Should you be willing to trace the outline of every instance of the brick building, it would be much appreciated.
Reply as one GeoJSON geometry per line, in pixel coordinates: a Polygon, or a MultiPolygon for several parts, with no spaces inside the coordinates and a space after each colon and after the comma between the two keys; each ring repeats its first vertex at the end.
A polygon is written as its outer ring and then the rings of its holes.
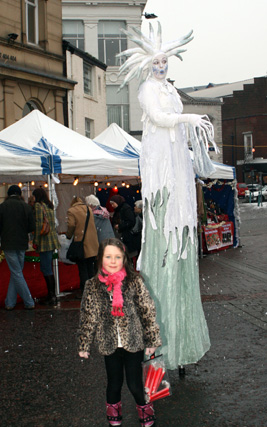
{"type": "Polygon", "coordinates": [[[237,177],[238,181],[247,183],[254,182],[267,183],[267,77],[254,78],[253,84],[245,84],[242,90],[234,91],[232,97],[223,97],[222,117],[223,147],[224,163],[236,166],[237,177]]]}
{"type": "Polygon", "coordinates": [[[223,152],[223,162],[236,168],[237,178],[239,182],[255,183],[258,182],[267,183],[267,77],[258,77],[253,79],[217,85],[210,85],[205,88],[196,89],[187,91],[187,95],[197,99],[206,98],[222,100],[222,130],[223,152]]]}

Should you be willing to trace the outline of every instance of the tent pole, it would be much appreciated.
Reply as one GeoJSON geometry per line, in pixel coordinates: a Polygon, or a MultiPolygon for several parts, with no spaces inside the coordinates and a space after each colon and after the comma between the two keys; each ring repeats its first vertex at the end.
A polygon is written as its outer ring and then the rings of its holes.
{"type": "MultiPolygon", "coordinates": [[[[55,292],[57,297],[59,296],[60,292],[59,280],[58,263],[58,258],[55,258],[53,261],[53,269],[55,280],[55,292]]],[[[51,175],[47,175],[48,187],[49,195],[49,199],[52,200],[52,188],[51,175]]],[[[58,251],[56,248],[55,253],[58,253],[58,251]]]]}
{"type": "MultiPolygon", "coordinates": [[[[59,280],[58,262],[58,258],[57,258],[53,260],[53,270],[55,278],[55,291],[57,298],[60,295],[59,280]]],[[[56,250],[55,252],[57,253],[58,251],[56,250]]]]}
{"type": "Polygon", "coordinates": [[[49,195],[49,199],[52,200],[52,194],[51,179],[51,175],[47,175],[48,191],[49,195]]]}
{"type": "Polygon", "coordinates": [[[31,183],[27,182],[27,197],[29,201],[30,193],[30,184],[31,183]]]}

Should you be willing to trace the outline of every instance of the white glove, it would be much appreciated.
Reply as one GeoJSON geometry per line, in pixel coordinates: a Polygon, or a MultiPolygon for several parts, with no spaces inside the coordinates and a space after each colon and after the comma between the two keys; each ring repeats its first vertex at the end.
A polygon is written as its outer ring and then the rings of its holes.
{"type": "Polygon", "coordinates": [[[209,133],[213,127],[207,115],[189,114],[180,114],[177,119],[177,123],[188,123],[194,127],[198,127],[203,130],[205,130],[209,133]]]}

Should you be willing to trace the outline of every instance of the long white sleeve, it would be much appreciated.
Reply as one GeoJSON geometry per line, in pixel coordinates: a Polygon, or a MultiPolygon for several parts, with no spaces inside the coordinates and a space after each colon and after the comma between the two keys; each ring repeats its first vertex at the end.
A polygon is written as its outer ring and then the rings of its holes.
{"type": "Polygon", "coordinates": [[[141,86],[138,98],[142,109],[145,114],[149,119],[153,125],[160,127],[168,128],[172,128],[178,123],[179,113],[173,112],[166,103],[166,108],[161,107],[163,103],[163,106],[166,98],[166,102],[169,95],[169,91],[166,95],[163,90],[168,91],[159,83],[151,80],[146,82],[141,86]]]}

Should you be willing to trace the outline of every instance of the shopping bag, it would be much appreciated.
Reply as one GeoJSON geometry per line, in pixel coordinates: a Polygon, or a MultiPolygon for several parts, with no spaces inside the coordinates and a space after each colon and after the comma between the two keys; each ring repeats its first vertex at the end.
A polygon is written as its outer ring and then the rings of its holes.
{"type": "Polygon", "coordinates": [[[58,235],[58,239],[60,244],[60,248],[58,250],[58,255],[59,261],[60,261],[67,264],[76,264],[67,259],[66,255],[70,245],[72,241],[72,239],[67,239],[66,235],[64,234],[60,234],[62,235],[58,235]]]}
{"type": "Polygon", "coordinates": [[[152,355],[149,360],[142,362],[143,376],[143,380],[144,384],[146,404],[154,401],[171,395],[171,388],[168,373],[162,355],[156,356],[152,355]]]}

